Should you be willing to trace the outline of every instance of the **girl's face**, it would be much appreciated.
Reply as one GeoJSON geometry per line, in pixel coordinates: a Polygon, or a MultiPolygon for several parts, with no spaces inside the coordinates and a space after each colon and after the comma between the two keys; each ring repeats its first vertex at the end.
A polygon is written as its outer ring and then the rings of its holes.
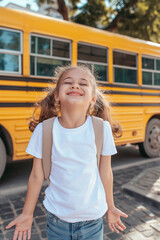
{"type": "Polygon", "coordinates": [[[55,97],[56,101],[60,101],[61,107],[64,106],[72,106],[74,105],[79,106],[83,106],[83,109],[87,111],[87,110],[90,105],[95,103],[96,99],[96,98],[93,94],[92,80],[88,74],[83,70],[78,68],[73,69],[67,71],[67,72],[63,74],[61,79],[60,82],[59,93],[55,95],[55,97]]]}

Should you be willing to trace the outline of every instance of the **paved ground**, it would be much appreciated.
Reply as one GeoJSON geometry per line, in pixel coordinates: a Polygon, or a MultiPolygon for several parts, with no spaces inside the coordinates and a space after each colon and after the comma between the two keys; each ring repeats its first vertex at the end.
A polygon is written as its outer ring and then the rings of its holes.
{"type": "MultiPolygon", "coordinates": [[[[104,240],[144,240],[160,240],[160,209],[158,205],[154,205],[154,201],[139,197],[139,195],[133,196],[127,194],[123,189],[122,191],[122,186],[127,184],[134,178],[143,173],[144,170],[152,170],[152,174],[154,178],[150,177],[150,185],[154,184],[155,178],[155,173],[153,168],[159,169],[160,165],[160,160],[154,162],[146,163],[139,166],[135,166],[120,170],[114,170],[114,197],[116,206],[128,214],[129,216],[128,218],[123,220],[127,227],[124,233],[118,234],[112,233],[109,229],[106,221],[104,217],[104,240]]],[[[22,193],[15,195],[17,196],[0,197],[0,240],[11,240],[13,235],[14,229],[8,231],[4,230],[5,226],[16,216],[20,213],[24,204],[25,194],[23,191],[22,193]]],[[[42,201],[44,196],[44,186],[41,192],[35,212],[34,222],[32,230],[32,240],[46,240],[45,223],[45,211],[42,205],[42,201]]],[[[157,182],[157,176],[155,181],[157,182]]],[[[140,186],[140,181],[138,186],[136,187],[140,186]]],[[[156,192],[159,194],[159,191],[156,192]]],[[[157,190],[157,183],[156,187],[157,190]]]]}
{"type": "Polygon", "coordinates": [[[149,168],[143,171],[137,176],[132,179],[129,183],[125,184],[122,186],[123,190],[124,190],[129,193],[136,197],[138,197],[150,203],[151,202],[158,208],[160,208],[160,166],[155,166],[157,167],[149,168]]]}

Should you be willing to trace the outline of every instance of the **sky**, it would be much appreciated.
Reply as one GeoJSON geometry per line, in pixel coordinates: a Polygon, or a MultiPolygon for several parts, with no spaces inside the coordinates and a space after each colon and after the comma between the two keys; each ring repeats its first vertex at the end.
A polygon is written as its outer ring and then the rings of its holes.
{"type": "MultiPolygon", "coordinates": [[[[9,3],[14,3],[21,6],[25,7],[27,5],[25,4],[30,4],[32,10],[37,11],[38,9],[38,7],[34,0],[0,0],[0,6],[5,6],[9,3]]],[[[87,1],[85,0],[81,0],[82,3],[84,3],[87,1]]]]}
{"type": "Polygon", "coordinates": [[[17,5],[25,7],[27,5],[25,4],[30,4],[32,10],[37,11],[38,9],[38,7],[34,0],[1,0],[0,2],[0,6],[5,6],[9,3],[13,3],[17,5]]]}

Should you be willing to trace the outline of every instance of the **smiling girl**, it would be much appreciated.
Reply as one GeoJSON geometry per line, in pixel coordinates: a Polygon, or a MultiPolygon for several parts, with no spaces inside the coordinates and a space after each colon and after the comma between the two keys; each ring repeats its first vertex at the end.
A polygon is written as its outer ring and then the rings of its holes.
{"type": "Polygon", "coordinates": [[[30,131],[34,130],[27,148],[26,152],[34,156],[33,163],[33,167],[29,179],[26,199],[22,213],[6,227],[8,229],[15,225],[15,230],[13,240],[31,239],[31,229],[33,218],[33,214],[36,204],[44,179],[44,174],[42,164],[42,122],[52,117],[56,117],[53,125],[53,141],[51,159],[52,163],[50,177],[50,183],[45,192],[44,206],[47,211],[47,236],[49,240],[68,240],[72,239],[79,240],[103,240],[103,217],[106,213],[109,228],[117,233],[124,230],[125,226],[121,221],[120,217],[127,217],[127,215],[115,207],[113,197],[113,176],[111,166],[111,156],[117,152],[114,144],[113,135],[116,137],[121,131],[119,124],[113,125],[111,121],[110,108],[108,103],[98,89],[96,85],[96,79],[88,68],[83,66],[74,67],[72,66],[57,68],[56,77],[57,81],[56,85],[43,100],[39,102],[37,106],[41,108],[40,114],[37,120],[33,115],[33,119],[30,123],[30,131]],[[91,115],[97,116],[103,119],[104,130],[103,145],[100,160],[99,169],[97,165],[97,152],[91,115]]]}

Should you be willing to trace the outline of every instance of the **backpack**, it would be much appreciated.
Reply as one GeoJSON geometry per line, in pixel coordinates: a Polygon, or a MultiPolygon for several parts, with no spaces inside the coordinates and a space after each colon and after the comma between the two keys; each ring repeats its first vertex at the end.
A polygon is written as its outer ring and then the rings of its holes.
{"type": "MultiPolygon", "coordinates": [[[[52,134],[53,124],[55,117],[48,119],[43,121],[43,131],[42,150],[42,163],[44,174],[45,179],[49,179],[50,174],[51,170],[51,155],[53,140],[52,134]]],[[[95,141],[97,149],[97,164],[99,168],[100,157],[101,151],[102,151],[103,141],[103,119],[102,119],[98,117],[92,116],[92,120],[95,137],[95,141]]]]}

